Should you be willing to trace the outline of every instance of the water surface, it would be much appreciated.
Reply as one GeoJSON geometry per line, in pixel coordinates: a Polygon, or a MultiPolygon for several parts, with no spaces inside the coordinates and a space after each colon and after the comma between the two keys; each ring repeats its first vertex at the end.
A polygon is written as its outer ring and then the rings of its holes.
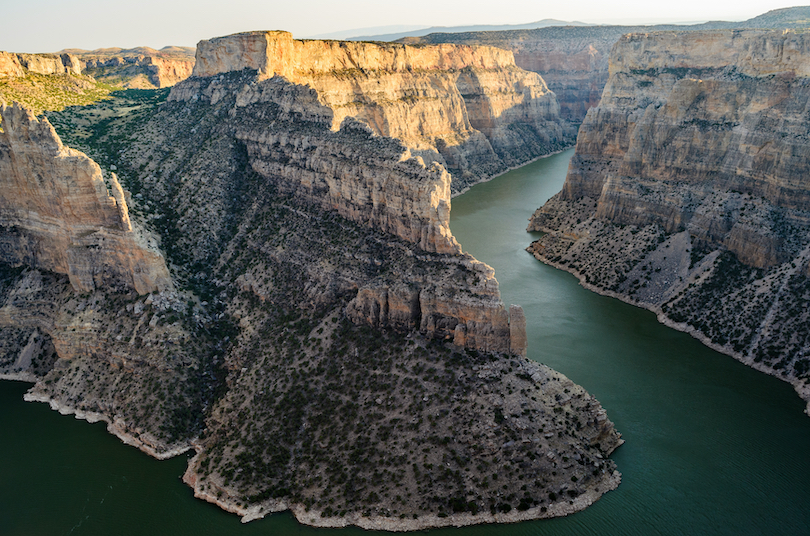
{"type": "MultiPolygon", "coordinates": [[[[529,357],[548,364],[584,386],[600,400],[627,441],[613,456],[624,476],[620,487],[583,512],[565,518],[508,525],[429,531],[435,535],[478,536],[709,534],[807,534],[810,526],[810,460],[810,419],[802,413],[804,405],[789,385],[757,372],[707,348],[686,335],[661,326],[650,313],[582,289],[573,276],[541,264],[523,250],[532,238],[524,229],[533,210],[561,188],[572,150],[538,161],[474,188],[453,201],[451,227],[464,249],[495,268],[505,302],[522,304],[528,317],[529,357]]],[[[28,384],[0,381],[0,536],[72,535],[320,535],[356,536],[373,534],[359,529],[321,530],[299,525],[289,514],[279,514],[243,526],[235,516],[193,498],[191,490],[179,481],[187,461],[184,456],[159,462],[109,436],[102,424],[91,425],[49,410],[47,405],[21,401],[28,384]]]]}

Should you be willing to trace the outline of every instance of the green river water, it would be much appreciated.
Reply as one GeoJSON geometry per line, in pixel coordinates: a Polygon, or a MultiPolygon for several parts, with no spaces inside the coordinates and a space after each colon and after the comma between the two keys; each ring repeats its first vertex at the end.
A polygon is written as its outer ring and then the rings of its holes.
{"type": "MultiPolygon", "coordinates": [[[[524,251],[532,237],[524,231],[530,214],[561,188],[572,150],[526,165],[453,199],[451,227],[464,249],[495,268],[505,303],[522,304],[528,320],[529,356],[562,372],[597,396],[627,442],[612,455],[624,477],[621,486],[584,511],[563,519],[429,531],[436,535],[470,536],[714,534],[810,534],[810,418],[802,413],[804,405],[790,386],[706,348],[688,336],[659,325],[651,313],[584,290],[571,275],[543,265],[524,251]]],[[[102,424],[90,424],[54,413],[44,404],[21,401],[28,384],[0,381],[0,536],[115,535],[369,535],[360,529],[328,530],[300,526],[289,514],[279,514],[243,526],[237,517],[192,497],[191,490],[179,482],[187,457],[157,462],[108,434],[102,424]]]]}

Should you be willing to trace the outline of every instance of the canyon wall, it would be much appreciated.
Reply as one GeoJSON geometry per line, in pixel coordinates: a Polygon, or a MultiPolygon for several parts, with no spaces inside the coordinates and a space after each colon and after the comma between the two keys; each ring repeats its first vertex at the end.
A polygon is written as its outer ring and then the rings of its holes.
{"type": "Polygon", "coordinates": [[[147,89],[170,87],[191,76],[194,66],[194,49],[182,47],[165,47],[157,51],[145,46],[132,49],[102,49],[90,51],[71,51],[82,64],[82,72],[98,80],[114,84],[119,84],[126,88],[147,89]]]}
{"type": "Polygon", "coordinates": [[[25,72],[49,75],[54,74],[61,74],[80,75],[82,70],[82,65],[76,56],[67,53],[61,54],[39,54],[11,53],[0,51],[0,77],[15,77],[24,76],[25,72]]]}
{"type": "Polygon", "coordinates": [[[36,54],[0,52],[0,77],[23,77],[27,73],[50,75],[89,75],[100,81],[129,88],[148,89],[169,87],[190,76],[194,66],[193,52],[179,47],[167,47],[160,51],[144,47],[133,49],[102,49],[91,51],[73,49],[53,54],[36,54]]]}
{"type": "Polygon", "coordinates": [[[63,146],[47,119],[37,120],[30,111],[16,105],[0,108],[2,127],[0,134],[0,225],[3,229],[0,248],[0,260],[15,265],[26,265],[68,275],[75,290],[85,292],[100,287],[116,287],[131,288],[142,294],[171,287],[170,278],[164,260],[147,236],[133,231],[122,189],[113,173],[105,184],[100,167],[84,154],[63,146]]]}
{"type": "MultiPolygon", "coordinates": [[[[361,289],[346,311],[351,318],[380,328],[393,327],[407,332],[416,329],[435,337],[455,339],[459,345],[483,350],[509,352],[511,348],[508,314],[502,305],[493,269],[464,254],[449,229],[451,175],[437,162],[427,163],[396,139],[376,134],[368,125],[349,117],[342,120],[339,129],[334,128],[332,109],[322,103],[316,91],[304,85],[292,84],[280,77],[268,78],[242,70],[206,77],[194,77],[173,88],[168,103],[197,109],[228,110],[228,133],[239,144],[252,171],[273,182],[279,192],[294,196],[298,201],[332,211],[349,220],[416,245],[436,264],[438,272],[432,277],[402,270],[399,277],[345,276],[361,289]]],[[[194,220],[200,216],[188,214],[194,220]]]]}
{"type": "Polygon", "coordinates": [[[657,311],[662,320],[755,367],[792,382],[807,399],[808,361],[807,299],[810,292],[810,242],[807,237],[810,208],[807,150],[810,44],[807,34],[790,31],[745,30],[686,33],[633,34],[622,37],[611,54],[610,77],[599,106],[589,112],[582,126],[563,190],[534,215],[528,229],[550,232],[530,247],[536,257],[576,273],[587,286],[657,311]]]}
{"type": "Polygon", "coordinates": [[[509,64],[509,53],[464,47],[422,48],[399,68],[390,58],[411,53],[406,47],[305,42],[307,53],[298,57],[275,54],[301,45],[286,34],[253,32],[200,44],[200,72],[175,86],[168,97],[123,91],[92,107],[48,113],[65,141],[89,152],[108,170],[109,191],[97,166],[80,153],[63,147],[49,124],[13,107],[3,127],[7,138],[8,224],[1,235],[12,262],[0,265],[0,376],[37,381],[26,397],[89,420],[106,420],[110,431],[152,455],[165,458],[195,448],[184,478],[197,495],[249,520],[288,508],[304,524],[407,530],[553,517],[581,510],[618,485],[621,477],[609,456],[623,441],[598,401],[566,377],[526,358],[526,322],[520,306],[504,307],[492,268],[463,252],[448,227],[452,178],[436,149],[415,147],[425,132],[447,136],[459,127],[459,146],[473,156],[513,147],[516,162],[531,157],[512,141],[528,139],[545,107],[528,102],[490,112],[539,80],[509,64]],[[103,235],[83,253],[109,258],[105,248],[121,251],[135,231],[126,230],[127,205],[133,230],[139,225],[155,236],[172,269],[174,288],[143,295],[91,270],[93,286],[75,293],[70,276],[58,272],[59,247],[74,248],[103,235]],[[380,117],[408,138],[407,120],[417,122],[411,141],[384,134],[362,115],[378,108],[380,117]],[[267,46],[293,79],[269,74],[267,46]],[[336,69],[348,53],[358,61],[352,68],[336,69]],[[520,493],[504,494],[496,483],[515,489],[529,483],[520,493]],[[355,103],[351,115],[335,103],[355,103]],[[118,172],[124,191],[109,170],[118,172]]]}
{"type": "Polygon", "coordinates": [[[400,42],[412,44],[425,43],[452,43],[470,45],[483,45],[501,48],[513,52],[517,66],[540,74],[557,97],[561,109],[560,114],[562,118],[575,124],[581,124],[590,108],[598,106],[602,93],[609,76],[608,68],[611,50],[622,35],[633,33],[702,31],[723,29],[786,28],[805,28],[810,17],[810,10],[806,6],[773,10],[748,20],[736,22],[713,21],[694,25],[600,26],[581,27],[573,26],[562,26],[520,30],[448,33],[436,33],[421,37],[403,38],[400,42]]]}
{"type": "Polygon", "coordinates": [[[561,123],[556,99],[539,76],[517,68],[510,52],[491,48],[449,45],[418,47],[391,44],[295,40],[286,32],[252,32],[200,42],[194,74],[202,78],[245,69],[258,70],[260,80],[277,75],[294,84],[307,85],[315,91],[319,102],[329,108],[333,130],[337,130],[347,116],[363,122],[377,134],[398,139],[427,162],[437,161],[453,174],[453,192],[533,158],[556,150],[571,142],[575,131],[561,123]]]}
{"type": "MultiPolygon", "coordinates": [[[[169,256],[185,259],[190,287],[209,288],[240,329],[225,360],[229,371],[227,393],[213,407],[207,436],[184,478],[199,496],[250,519],[288,508],[304,523],[328,526],[356,525],[397,530],[550,516],[580,509],[619,482],[611,462],[598,461],[622,442],[597,402],[546,368],[536,369],[526,359],[525,320],[520,307],[504,308],[492,268],[461,252],[448,226],[452,177],[440,163],[428,159],[400,139],[382,134],[361,117],[337,114],[335,102],[366,102],[365,106],[394,107],[370,87],[373,80],[413,96],[396,105],[424,113],[422,129],[445,127],[442,116],[451,104],[465,61],[483,65],[491,59],[475,59],[476,49],[463,49],[459,59],[446,58],[448,71],[426,59],[393,65],[390,58],[410,52],[402,47],[291,41],[286,33],[250,33],[201,43],[197,58],[198,74],[174,87],[168,99],[138,130],[137,140],[120,154],[121,165],[132,172],[128,185],[149,204],[162,207],[171,230],[161,233],[169,256]],[[472,439],[469,423],[484,418],[463,398],[478,389],[488,392],[476,400],[519,437],[520,451],[542,449],[543,455],[527,460],[521,471],[548,480],[554,491],[499,501],[480,484],[490,465],[475,466],[463,485],[481,496],[447,511],[452,487],[426,477],[448,448],[481,461],[498,451],[498,440],[483,430],[484,444],[472,439]],[[409,455],[404,444],[387,442],[384,461],[374,445],[395,427],[399,438],[425,446],[425,410],[447,410],[458,399],[457,417],[439,418],[430,429],[448,438],[431,444],[428,466],[403,479],[406,469],[385,461],[409,455]],[[507,424],[497,416],[515,409],[494,410],[501,387],[515,375],[523,388],[536,394],[504,402],[506,409],[523,399],[528,413],[549,427],[541,434],[515,416],[507,424]],[[577,452],[590,471],[584,484],[568,487],[578,463],[551,470],[563,452],[577,452]],[[582,431],[562,430],[552,406],[561,405],[581,418],[582,431]],[[347,50],[384,58],[337,69],[347,50]],[[302,423],[296,415],[306,416],[305,453],[293,454],[302,423]],[[318,50],[300,58],[282,51],[298,46],[318,50]],[[367,514],[360,513],[360,494],[371,497],[367,514]],[[438,369],[444,367],[443,380],[423,382],[438,369]],[[416,491],[421,485],[436,491],[433,500],[416,491]],[[393,476],[386,483],[372,474],[386,470],[393,476]],[[351,486],[341,486],[345,474],[353,475],[351,486]],[[287,76],[269,76],[283,68],[287,76]],[[271,58],[285,59],[275,68],[271,58]],[[387,497],[404,497],[400,505],[387,497]]],[[[480,78],[484,93],[503,79],[497,70],[480,78]]],[[[422,48],[419,58],[436,59],[435,52],[422,48]]]]}

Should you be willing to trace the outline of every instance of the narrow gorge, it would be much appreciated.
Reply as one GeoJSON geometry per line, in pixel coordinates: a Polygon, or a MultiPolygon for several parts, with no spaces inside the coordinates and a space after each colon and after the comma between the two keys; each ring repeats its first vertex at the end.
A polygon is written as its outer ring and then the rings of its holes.
{"type": "Polygon", "coordinates": [[[579,133],[576,150],[562,191],[534,214],[528,228],[549,233],[528,248],[538,259],[576,274],[586,287],[655,311],[663,323],[688,332],[714,348],[791,383],[805,400],[810,400],[810,361],[805,353],[809,342],[807,301],[810,296],[810,243],[807,236],[808,206],[808,62],[810,47],[806,32],[743,30],[709,32],[632,34],[622,37],[611,53],[610,76],[599,106],[589,111],[579,133]]]}
{"type": "Polygon", "coordinates": [[[184,478],[197,495],[249,520],[288,509],[304,524],[402,530],[553,517],[579,511],[619,484],[620,476],[608,455],[623,442],[598,402],[566,377],[526,358],[525,320],[520,306],[504,307],[492,268],[464,253],[448,228],[451,194],[509,168],[565,146],[574,134],[559,118],[559,104],[538,75],[517,68],[510,52],[483,47],[444,45],[433,47],[295,40],[287,32],[251,32],[200,42],[192,76],[174,86],[166,99],[121,96],[124,113],[106,114],[102,129],[93,124],[93,109],[49,112],[39,120],[19,107],[3,108],[0,168],[14,187],[4,193],[3,273],[0,303],[4,349],[0,367],[3,376],[37,381],[26,397],[90,420],[104,420],[116,435],[158,458],[196,449],[184,478]],[[51,122],[64,140],[98,160],[64,147],[51,122]]]}

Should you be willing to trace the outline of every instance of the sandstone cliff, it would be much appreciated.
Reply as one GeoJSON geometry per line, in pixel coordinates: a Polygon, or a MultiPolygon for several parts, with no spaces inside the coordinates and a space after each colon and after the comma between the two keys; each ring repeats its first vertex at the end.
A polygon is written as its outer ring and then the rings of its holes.
{"type": "Polygon", "coordinates": [[[611,48],[624,35],[631,33],[670,31],[682,32],[740,28],[806,28],[810,15],[806,6],[774,10],[746,21],[734,22],[715,21],[696,25],[602,26],[590,27],[562,26],[522,30],[447,33],[436,33],[421,37],[401,39],[402,43],[452,43],[470,45],[483,45],[501,48],[513,52],[517,66],[540,74],[557,97],[561,109],[560,114],[563,119],[578,124],[583,121],[588,110],[598,105],[601,95],[609,76],[608,67],[611,48]]]}
{"type": "Polygon", "coordinates": [[[208,341],[189,343],[195,319],[192,308],[173,291],[168,269],[150,234],[131,221],[124,192],[113,173],[104,180],[100,167],[83,153],[64,146],[47,119],[36,119],[30,111],[17,105],[0,107],[0,337],[0,377],[39,382],[26,397],[50,402],[53,408],[94,421],[105,420],[112,433],[158,457],[188,449],[188,435],[199,432],[201,395],[194,390],[208,341]],[[165,399],[168,391],[175,399],[171,405],[155,410],[155,396],[165,399]]]}
{"type": "Polygon", "coordinates": [[[61,54],[40,54],[10,53],[0,51],[0,77],[14,77],[23,76],[27,72],[48,75],[61,74],[80,75],[83,67],[76,56],[67,53],[61,54]]]}
{"type": "Polygon", "coordinates": [[[529,248],[537,257],[578,274],[587,285],[657,311],[661,319],[750,364],[789,381],[807,398],[808,358],[807,301],[810,275],[807,224],[810,213],[807,150],[810,44],[806,33],[747,30],[691,33],[634,34],[623,37],[612,51],[610,77],[599,107],[590,111],[582,127],[563,191],[533,216],[529,229],[550,232],[529,248]]]}
{"type": "Polygon", "coordinates": [[[22,77],[29,73],[48,75],[88,75],[99,81],[128,88],[148,89],[169,87],[189,77],[193,71],[194,63],[193,49],[178,47],[167,47],[157,50],[146,47],[140,47],[135,49],[102,49],[91,51],[75,49],[67,50],[52,54],[36,54],[0,52],[0,77],[22,77]]]}
{"type": "MultiPolygon", "coordinates": [[[[288,32],[252,32],[200,42],[194,74],[203,77],[248,69],[259,71],[259,80],[277,76],[295,84],[306,85],[314,90],[320,103],[329,108],[333,130],[337,130],[347,116],[363,122],[377,134],[398,139],[427,162],[437,161],[453,173],[453,192],[508,168],[564,146],[573,139],[573,131],[561,125],[557,101],[539,76],[516,68],[511,53],[491,48],[448,45],[420,47],[375,43],[294,40],[288,32]]],[[[244,95],[239,104],[249,104],[254,95],[244,95]]],[[[174,98],[189,98],[177,94],[174,98]]]]}
{"type": "Polygon", "coordinates": [[[81,153],[64,146],[47,120],[38,121],[28,110],[16,105],[0,108],[2,127],[0,134],[0,226],[3,230],[0,260],[15,265],[24,265],[67,274],[75,291],[89,291],[99,287],[129,287],[141,294],[168,288],[171,283],[163,258],[154,246],[148,243],[148,237],[133,231],[122,189],[114,174],[108,178],[109,190],[98,165],[81,153]]]}
{"type": "MultiPolygon", "coordinates": [[[[361,290],[348,307],[349,316],[378,327],[396,327],[404,331],[417,329],[435,336],[457,338],[460,345],[484,350],[508,352],[511,348],[508,315],[501,303],[493,269],[462,253],[449,228],[450,176],[437,162],[426,165],[422,157],[416,157],[396,139],[376,135],[368,126],[347,117],[335,132],[331,109],[320,102],[316,92],[305,86],[292,84],[278,77],[267,79],[239,71],[223,76],[193,78],[176,87],[169,98],[170,108],[194,110],[193,115],[229,113],[228,125],[214,124],[207,128],[228,129],[233,142],[243,151],[250,170],[271,181],[281,194],[292,195],[299,201],[336,213],[353,222],[417,245],[423,252],[420,256],[435,263],[437,272],[432,276],[413,269],[400,269],[397,274],[369,279],[346,275],[361,290]]],[[[193,209],[183,214],[184,242],[207,240],[193,229],[210,229],[219,218],[211,219],[210,204],[202,214],[193,209]],[[199,218],[207,219],[205,228],[199,218]]],[[[194,127],[204,139],[211,134],[201,125],[194,127]]],[[[200,261],[208,248],[197,246],[200,261]]],[[[183,188],[183,195],[200,195],[183,188]]],[[[149,179],[150,184],[159,181],[155,175],[149,179]]],[[[383,254],[374,262],[385,263],[383,254]]],[[[154,168],[154,174],[170,171],[154,168]]],[[[206,158],[203,152],[194,158],[206,158]]]]}
{"type": "MultiPolygon", "coordinates": [[[[336,121],[332,102],[370,99],[366,68],[384,65],[373,58],[359,58],[356,70],[339,75],[358,79],[324,101],[316,88],[268,74],[246,54],[244,69],[215,50],[210,57],[233,67],[180,82],[166,102],[118,94],[90,109],[48,113],[66,141],[90,152],[108,169],[114,167],[132,196],[132,215],[158,236],[179,290],[140,297],[123,289],[100,288],[78,295],[62,274],[0,265],[0,373],[39,380],[27,398],[91,419],[106,419],[112,432],[156,456],[168,456],[193,446],[198,451],[184,478],[199,496],[250,519],[288,508],[305,524],[402,530],[559,516],[582,509],[619,484],[620,476],[607,456],[623,442],[598,402],[567,378],[525,358],[525,319],[519,306],[504,308],[492,268],[461,252],[448,227],[451,176],[441,163],[396,138],[380,134],[364,120],[348,114],[336,121]],[[503,494],[501,485],[517,489],[525,480],[527,489],[503,494]]],[[[422,68],[373,75],[412,93],[409,103],[440,118],[445,109],[418,102],[459,93],[458,62],[488,62],[499,54],[464,48],[443,72],[440,55],[421,49],[422,68]]],[[[256,33],[221,40],[244,48],[244,39],[300,46],[283,35],[256,33]]],[[[476,73],[483,96],[511,75],[497,68],[476,73]]],[[[346,57],[340,46],[313,42],[335,58],[346,57]]],[[[389,58],[383,46],[352,49],[389,58]]],[[[329,62],[322,88],[338,76],[329,62]]],[[[509,119],[533,113],[530,105],[509,119]]]]}
{"type": "Polygon", "coordinates": [[[123,49],[115,48],[89,51],[69,50],[81,62],[83,72],[99,80],[129,88],[146,89],[170,87],[190,76],[194,67],[194,49],[183,47],[165,47],[157,51],[145,46],[132,49],[123,49]]]}

